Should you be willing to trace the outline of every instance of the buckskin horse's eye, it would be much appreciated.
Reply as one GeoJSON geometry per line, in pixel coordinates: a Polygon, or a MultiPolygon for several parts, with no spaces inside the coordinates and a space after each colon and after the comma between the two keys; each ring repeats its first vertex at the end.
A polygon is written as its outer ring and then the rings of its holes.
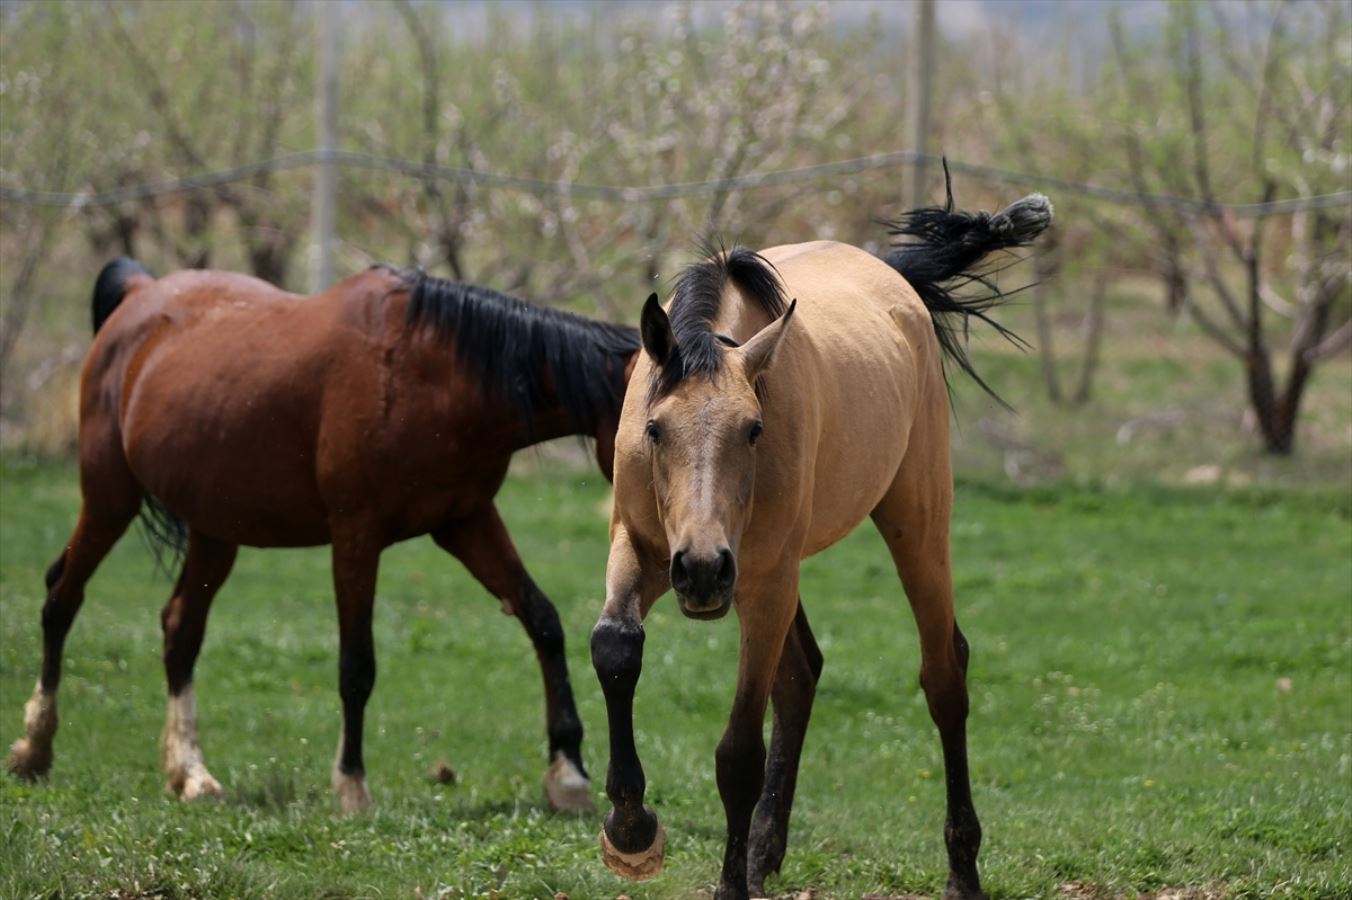
{"type": "Polygon", "coordinates": [[[755,446],[764,429],[762,422],[758,421],[752,425],[749,435],[749,442],[751,446],[755,446]]]}
{"type": "Polygon", "coordinates": [[[660,428],[654,420],[648,420],[646,427],[645,432],[648,439],[655,444],[659,443],[661,435],[660,428]]]}

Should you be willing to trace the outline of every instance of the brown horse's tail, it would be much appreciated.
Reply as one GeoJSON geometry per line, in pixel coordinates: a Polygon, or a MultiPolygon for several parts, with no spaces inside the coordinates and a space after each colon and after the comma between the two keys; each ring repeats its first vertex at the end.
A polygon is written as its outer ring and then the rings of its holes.
{"type": "Polygon", "coordinates": [[[988,254],[1028,245],[1052,223],[1052,204],[1043,194],[1033,194],[1019,200],[994,215],[986,212],[970,213],[955,210],[949,173],[945,162],[947,201],[945,206],[916,209],[887,224],[892,235],[898,239],[884,259],[911,284],[931,313],[937,338],[947,360],[952,360],[998,402],[1007,406],[994,390],[976,373],[966,351],[966,336],[972,316],[992,326],[999,334],[1019,346],[1027,346],[1019,337],[987,316],[988,311],[1008,296],[988,277],[996,272],[981,265],[988,254]],[[979,288],[975,293],[965,293],[963,289],[973,284],[979,288]]]}
{"type": "Polygon", "coordinates": [[[92,300],[92,314],[93,330],[95,334],[122,301],[128,291],[132,279],[139,276],[151,279],[155,278],[141,263],[127,257],[118,257],[105,265],[97,277],[92,300]]]}
{"type": "MultiPolygon", "coordinates": [[[[187,523],[147,492],[140,515],[144,536],[159,569],[171,577],[185,553],[187,544],[187,523]]],[[[127,295],[133,280],[140,278],[151,279],[155,278],[148,269],[138,262],[127,257],[118,257],[105,265],[97,277],[92,300],[92,314],[93,330],[95,335],[127,295]]]]}

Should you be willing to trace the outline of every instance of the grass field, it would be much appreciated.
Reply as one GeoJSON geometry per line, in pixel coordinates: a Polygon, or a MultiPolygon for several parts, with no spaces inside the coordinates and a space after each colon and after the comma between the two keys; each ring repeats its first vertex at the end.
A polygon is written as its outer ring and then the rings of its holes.
{"type": "MultiPolygon", "coordinates": [[[[539,672],[525,634],[456,564],[424,539],[385,554],[375,626],[381,674],[368,713],[367,759],[376,812],[346,820],[335,815],[326,783],[339,723],[334,616],[325,551],[245,551],[216,605],[197,677],[205,758],[228,792],[223,804],[184,805],[163,794],[156,747],[164,710],[157,613],[169,589],[130,534],[97,575],[68,645],[56,765],[48,783],[31,786],[0,778],[0,896],[443,897],[690,897],[708,891],[717,877],[723,830],[711,759],[730,701],[737,640],[734,618],[711,624],[684,621],[668,598],[651,615],[636,712],[650,798],[668,829],[668,867],[658,880],[633,886],[610,875],[597,856],[601,814],[554,816],[544,809],[540,787],[545,751],[539,672]],[[443,758],[459,773],[457,786],[433,785],[427,771],[443,758]]],[[[1352,892],[1352,500],[1342,494],[1095,487],[1013,489],[961,486],[954,531],[959,614],[973,646],[971,742],[975,797],[985,828],[983,872],[992,897],[1129,896],[1187,886],[1234,896],[1350,897],[1352,892]]],[[[805,567],[802,591],[827,661],[807,745],[785,872],[768,886],[781,895],[812,889],[824,897],[939,893],[944,878],[942,773],[938,742],[916,682],[917,648],[908,610],[877,534],[865,529],[805,567]]],[[[599,806],[604,810],[605,716],[584,640],[597,615],[605,555],[604,484],[597,475],[547,471],[509,480],[501,505],[529,567],[560,608],[599,806]]],[[[79,502],[73,468],[6,457],[0,466],[0,737],[6,744],[21,733],[21,708],[37,671],[42,572],[63,543],[79,502]]]]}

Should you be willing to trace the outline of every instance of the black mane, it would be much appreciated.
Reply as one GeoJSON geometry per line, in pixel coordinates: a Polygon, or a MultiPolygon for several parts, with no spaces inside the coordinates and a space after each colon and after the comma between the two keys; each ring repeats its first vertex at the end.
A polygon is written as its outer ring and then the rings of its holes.
{"type": "Polygon", "coordinates": [[[546,390],[546,377],[580,433],[591,434],[602,419],[617,419],[626,387],[625,372],[628,358],[641,347],[637,329],[588,319],[558,310],[538,306],[481,286],[441,279],[416,271],[405,276],[411,288],[406,320],[410,325],[426,327],[443,338],[451,339],[458,362],[474,373],[484,393],[509,400],[532,427],[536,409],[550,399],[546,390]]]}
{"type": "Polygon", "coordinates": [[[686,378],[697,373],[715,376],[722,368],[724,353],[720,346],[726,339],[712,331],[712,323],[718,314],[726,285],[730,279],[752,297],[771,317],[776,318],[784,313],[787,303],[783,286],[773,265],[758,253],[741,246],[734,246],[729,252],[709,244],[700,249],[709,258],[687,266],[676,281],[673,300],[668,312],[675,344],[665,362],[654,374],[649,393],[650,400],[670,392],[686,378]]]}

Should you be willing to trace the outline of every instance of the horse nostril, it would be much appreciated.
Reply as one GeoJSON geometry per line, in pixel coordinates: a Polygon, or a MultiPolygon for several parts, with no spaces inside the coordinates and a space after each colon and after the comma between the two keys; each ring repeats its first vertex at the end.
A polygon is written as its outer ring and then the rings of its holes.
{"type": "Polygon", "coordinates": [[[684,587],[688,582],[688,575],[685,564],[686,552],[682,550],[675,553],[672,558],[670,574],[673,587],[680,589],[684,587]]]}
{"type": "Polygon", "coordinates": [[[736,580],[736,563],[731,551],[725,547],[707,555],[702,555],[685,551],[677,551],[672,555],[670,567],[671,585],[677,592],[687,598],[702,602],[713,600],[731,590],[736,580]]]}
{"type": "Polygon", "coordinates": [[[731,587],[736,578],[736,563],[733,555],[729,548],[724,547],[719,552],[719,565],[717,578],[719,586],[725,589],[731,587]]]}

